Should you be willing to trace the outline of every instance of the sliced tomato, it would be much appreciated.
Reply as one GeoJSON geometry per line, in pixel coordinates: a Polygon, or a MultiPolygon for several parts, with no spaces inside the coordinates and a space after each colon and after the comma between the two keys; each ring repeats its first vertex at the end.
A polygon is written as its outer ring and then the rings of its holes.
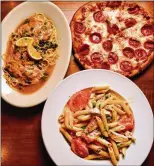
{"type": "Polygon", "coordinates": [[[123,116],[122,116],[118,123],[118,125],[123,125],[125,127],[123,131],[129,130],[129,131],[133,129],[134,127],[134,118],[131,116],[129,117],[125,115],[123,116]]]}
{"type": "Polygon", "coordinates": [[[67,104],[67,105],[71,111],[75,112],[83,109],[84,108],[85,108],[88,103],[90,96],[91,92],[91,88],[87,88],[87,89],[82,90],[74,94],[70,99],[67,104]]]}
{"type": "Polygon", "coordinates": [[[71,148],[73,152],[77,155],[82,158],[86,157],[90,154],[89,153],[88,149],[86,145],[81,139],[82,138],[76,138],[72,140],[71,144],[71,148]]]}

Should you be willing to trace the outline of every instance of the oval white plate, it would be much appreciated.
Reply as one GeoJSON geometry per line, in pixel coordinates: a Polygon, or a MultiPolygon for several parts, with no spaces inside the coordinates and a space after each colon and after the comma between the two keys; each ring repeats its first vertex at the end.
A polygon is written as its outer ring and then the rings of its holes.
{"type": "Polygon", "coordinates": [[[70,96],[71,96],[76,92],[82,89],[93,86],[99,86],[105,84],[109,84],[113,90],[117,92],[122,95],[126,99],[130,99],[134,102],[129,103],[133,111],[135,119],[135,128],[134,135],[136,138],[136,144],[131,145],[129,149],[127,150],[125,159],[121,159],[118,164],[122,166],[127,165],[141,165],[146,158],[151,148],[153,140],[153,116],[152,111],[148,102],[146,98],[142,92],[132,81],[125,77],[121,75],[111,71],[95,69],[96,70],[86,70],[72,75],[68,77],[59,84],[50,95],[46,102],[43,112],[42,119],[42,134],[45,146],[49,154],[53,160],[57,165],[100,165],[104,166],[108,165],[112,165],[110,161],[90,161],[80,158],[73,153],[70,149],[70,147],[63,137],[59,130],[58,118],[62,111],[64,106],[68,100],[70,96]]]}
{"type": "MultiPolygon", "coordinates": [[[[5,18],[2,23],[2,53],[5,53],[7,43],[9,36],[22,21],[35,13],[44,13],[47,17],[51,19],[57,30],[59,46],[59,56],[60,56],[57,62],[53,72],[49,80],[48,80],[44,86],[34,93],[33,93],[29,95],[25,95],[21,94],[9,87],[4,78],[5,77],[2,77],[2,96],[4,100],[13,105],[20,107],[28,107],[36,105],[44,101],[48,96],[55,86],[63,79],[68,67],[71,54],[72,47],[71,34],[68,22],[66,18],[63,13],[57,6],[50,2],[24,2],[12,10],[5,18]]],[[[2,75],[3,75],[3,71],[2,70],[2,75]]],[[[3,62],[2,60],[2,64],[3,66],[3,62]]]]}

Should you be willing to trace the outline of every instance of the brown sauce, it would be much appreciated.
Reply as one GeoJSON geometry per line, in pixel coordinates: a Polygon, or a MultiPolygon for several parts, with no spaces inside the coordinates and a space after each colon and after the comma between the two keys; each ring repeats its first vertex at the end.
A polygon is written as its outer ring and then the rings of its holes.
{"type": "Polygon", "coordinates": [[[22,89],[16,88],[15,89],[19,92],[23,94],[30,94],[35,92],[41,88],[41,87],[45,85],[45,84],[48,80],[52,74],[52,73],[54,69],[54,66],[56,65],[48,67],[47,71],[48,75],[48,76],[47,80],[41,80],[36,84],[31,85],[23,87],[22,89]]]}
{"type": "MultiPolygon", "coordinates": [[[[19,85],[15,86],[9,84],[11,87],[12,88],[20,93],[25,94],[30,94],[35,92],[41,88],[43,86],[44,86],[51,76],[55,66],[56,65],[50,66],[50,64],[46,71],[47,75],[47,77],[44,81],[44,79],[40,79],[38,83],[34,84],[32,84],[24,86],[22,85],[21,87],[17,86],[19,85]]],[[[5,57],[5,63],[9,62],[9,60],[14,53],[14,46],[12,42],[11,40],[10,42],[10,38],[7,43],[7,45],[5,57]]],[[[18,32],[17,31],[20,27],[21,26],[22,26],[27,19],[26,19],[20,23],[17,27],[14,32],[18,32]]],[[[29,16],[28,20],[30,18],[29,16]]]]}

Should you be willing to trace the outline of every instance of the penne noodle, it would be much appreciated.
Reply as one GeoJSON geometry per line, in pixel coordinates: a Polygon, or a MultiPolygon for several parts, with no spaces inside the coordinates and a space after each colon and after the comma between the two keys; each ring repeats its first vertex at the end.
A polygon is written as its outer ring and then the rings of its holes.
{"type": "Polygon", "coordinates": [[[90,144],[89,146],[88,144],[88,148],[89,148],[95,151],[99,152],[102,148],[102,147],[94,144],[90,144]]]}
{"type": "Polygon", "coordinates": [[[114,109],[111,109],[112,113],[112,118],[113,122],[116,122],[118,120],[117,113],[114,109]]]}
{"type": "Polygon", "coordinates": [[[83,111],[78,111],[74,113],[74,117],[76,117],[82,115],[90,114],[90,110],[81,110],[83,111]]]}
{"type": "Polygon", "coordinates": [[[108,149],[110,156],[111,160],[114,166],[115,165],[116,166],[117,165],[117,161],[112,147],[111,144],[108,148],[108,149]]]}
{"type": "Polygon", "coordinates": [[[98,142],[101,144],[106,146],[107,148],[110,144],[110,143],[104,139],[103,139],[99,137],[97,137],[96,140],[98,142]]]}
{"type": "Polygon", "coordinates": [[[99,91],[99,90],[103,90],[110,89],[110,86],[106,85],[107,86],[94,87],[92,90],[92,92],[99,91]]]}
{"type": "Polygon", "coordinates": [[[73,126],[73,116],[71,111],[68,112],[69,118],[69,124],[72,129],[73,126]]]}
{"type": "Polygon", "coordinates": [[[90,98],[91,99],[93,99],[95,97],[95,93],[91,93],[90,98]]]}
{"type": "Polygon", "coordinates": [[[116,127],[118,124],[118,122],[114,122],[112,123],[108,123],[108,127],[111,128],[116,127]]]}
{"type": "Polygon", "coordinates": [[[111,89],[106,89],[104,90],[98,90],[94,92],[97,94],[104,94],[110,90],[111,89]]]}
{"type": "Polygon", "coordinates": [[[83,127],[88,125],[88,122],[81,122],[83,123],[79,123],[74,125],[76,127],[80,127],[78,128],[83,127]]]}
{"type": "Polygon", "coordinates": [[[91,154],[84,158],[84,159],[88,160],[99,159],[103,159],[103,157],[104,156],[95,154],[91,154]]]}
{"type": "Polygon", "coordinates": [[[105,109],[102,109],[101,112],[101,116],[104,126],[105,129],[108,133],[109,128],[108,130],[108,125],[105,113],[104,114],[105,109]]]}
{"type": "Polygon", "coordinates": [[[63,123],[64,121],[64,116],[65,115],[61,114],[58,119],[59,124],[60,123],[63,123]]]}
{"type": "Polygon", "coordinates": [[[72,138],[69,134],[65,129],[61,127],[60,130],[60,132],[64,135],[66,139],[70,142],[72,141],[72,138]]]}
{"type": "Polygon", "coordinates": [[[112,106],[115,111],[120,115],[124,115],[126,113],[117,107],[113,105],[114,106],[112,106]]]}
{"type": "Polygon", "coordinates": [[[67,109],[64,113],[64,123],[67,129],[71,129],[70,125],[69,124],[69,113],[67,109]]]}
{"type": "Polygon", "coordinates": [[[106,95],[104,94],[100,94],[96,96],[95,99],[98,100],[104,97],[106,95]]]}
{"type": "Polygon", "coordinates": [[[113,149],[115,155],[117,160],[121,159],[120,158],[119,151],[116,144],[112,139],[111,142],[113,149]]]}
{"type": "Polygon", "coordinates": [[[93,107],[93,105],[91,99],[88,103],[88,106],[91,110],[93,107]]]}
{"type": "Polygon", "coordinates": [[[132,114],[128,107],[126,105],[123,100],[111,100],[106,103],[108,104],[120,104],[123,108],[127,115],[128,114],[130,116],[132,114]]]}
{"type": "Polygon", "coordinates": [[[122,156],[125,157],[127,148],[125,147],[124,146],[121,150],[122,156]]]}
{"type": "Polygon", "coordinates": [[[125,106],[127,105],[123,102],[121,105],[128,116],[131,116],[132,114],[132,112],[130,110],[128,106],[125,106]]]}
{"type": "Polygon", "coordinates": [[[104,125],[102,121],[99,117],[96,117],[97,123],[99,127],[102,134],[103,135],[106,137],[108,137],[108,134],[104,127],[104,125]]]}
{"type": "Polygon", "coordinates": [[[121,134],[115,132],[111,130],[110,129],[109,137],[116,142],[127,142],[128,140],[129,139],[125,136],[121,134]]]}
{"type": "Polygon", "coordinates": [[[109,102],[113,101],[113,99],[112,101],[113,97],[110,97],[104,101],[103,102],[100,107],[100,108],[104,108],[108,103],[109,105],[109,102]]]}
{"type": "Polygon", "coordinates": [[[105,151],[102,150],[98,152],[98,154],[104,157],[109,158],[110,158],[109,154],[105,151]]]}
{"type": "Polygon", "coordinates": [[[118,126],[111,129],[111,131],[121,131],[126,127],[122,125],[120,126],[118,126]]]}
{"type": "Polygon", "coordinates": [[[91,119],[91,115],[81,115],[76,118],[80,121],[86,121],[91,119]]]}
{"type": "Polygon", "coordinates": [[[129,145],[133,142],[131,140],[129,141],[117,144],[118,148],[121,148],[131,146],[129,145]]]}

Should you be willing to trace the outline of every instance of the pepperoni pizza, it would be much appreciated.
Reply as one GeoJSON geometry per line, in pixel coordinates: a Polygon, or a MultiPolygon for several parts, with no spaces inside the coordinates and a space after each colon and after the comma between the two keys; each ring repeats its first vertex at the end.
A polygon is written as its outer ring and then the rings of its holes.
{"type": "Polygon", "coordinates": [[[154,28],[153,17],[142,7],[136,3],[123,2],[117,1],[119,2],[90,2],[79,8],[77,12],[74,15],[71,22],[71,28],[73,43],[74,55],[76,58],[85,69],[94,68],[98,68],[111,70],[122,74],[129,77],[133,76],[140,72],[145,68],[151,63],[153,58],[154,44],[154,28]]]}

